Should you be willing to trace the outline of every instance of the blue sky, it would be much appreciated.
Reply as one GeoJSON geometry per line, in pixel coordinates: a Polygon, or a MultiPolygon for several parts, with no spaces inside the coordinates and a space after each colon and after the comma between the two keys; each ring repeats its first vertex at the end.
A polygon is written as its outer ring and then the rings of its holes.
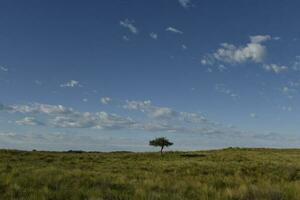
{"type": "Polygon", "coordinates": [[[166,136],[176,143],[172,149],[187,150],[219,148],[231,146],[300,147],[299,123],[300,53],[299,1],[259,0],[238,0],[223,2],[215,0],[200,1],[194,0],[161,0],[145,1],[135,0],[89,1],[14,1],[4,0],[0,4],[0,147],[5,148],[59,150],[76,149],[110,151],[119,150],[143,151],[153,150],[148,144],[149,139],[160,136],[166,136]]]}

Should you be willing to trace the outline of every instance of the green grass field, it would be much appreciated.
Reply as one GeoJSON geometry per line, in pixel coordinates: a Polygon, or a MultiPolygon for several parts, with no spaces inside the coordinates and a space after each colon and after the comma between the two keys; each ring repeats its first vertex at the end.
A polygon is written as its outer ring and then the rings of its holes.
{"type": "Polygon", "coordinates": [[[161,157],[158,153],[131,153],[127,152],[109,153],[25,152],[0,150],[0,199],[32,199],[41,200],[46,199],[75,200],[80,199],[131,200],[150,199],[179,200],[186,199],[215,200],[239,199],[246,200],[265,199],[263,200],[300,199],[300,150],[249,149],[240,149],[231,148],[223,150],[190,152],[168,152],[161,157]]]}

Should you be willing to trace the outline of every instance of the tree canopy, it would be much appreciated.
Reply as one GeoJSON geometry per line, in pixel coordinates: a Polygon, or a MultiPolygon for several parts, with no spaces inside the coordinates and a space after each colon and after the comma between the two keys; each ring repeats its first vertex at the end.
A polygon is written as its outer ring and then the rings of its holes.
{"type": "Polygon", "coordinates": [[[157,147],[161,147],[161,151],[160,149],[161,155],[165,146],[166,147],[173,145],[173,143],[168,140],[168,139],[164,137],[159,137],[161,138],[157,138],[153,140],[149,141],[149,145],[157,147]]]}

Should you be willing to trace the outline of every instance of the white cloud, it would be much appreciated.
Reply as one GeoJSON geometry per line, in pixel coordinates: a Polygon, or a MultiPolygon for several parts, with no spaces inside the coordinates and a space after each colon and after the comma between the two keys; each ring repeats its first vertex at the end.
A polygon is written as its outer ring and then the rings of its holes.
{"type": "Polygon", "coordinates": [[[14,113],[18,112],[19,113],[27,114],[28,113],[33,114],[37,114],[42,113],[40,114],[55,115],[61,115],[70,114],[74,113],[73,109],[64,107],[65,106],[59,105],[52,105],[35,103],[34,104],[28,105],[18,105],[6,106],[6,109],[11,112],[14,113]]]}
{"type": "Polygon", "coordinates": [[[291,106],[283,106],[280,108],[284,111],[290,112],[294,110],[293,109],[291,106]]]}
{"type": "Polygon", "coordinates": [[[263,68],[267,71],[273,72],[277,74],[284,72],[286,72],[288,69],[288,67],[283,65],[271,64],[265,64],[264,63],[263,68]]]}
{"type": "Polygon", "coordinates": [[[171,121],[172,120],[191,123],[198,123],[207,122],[207,121],[204,116],[201,115],[197,113],[181,112],[179,112],[167,107],[154,106],[150,100],[145,100],[147,101],[126,101],[126,104],[122,107],[128,110],[136,110],[146,114],[146,115],[152,119],[155,119],[160,121],[163,120],[171,121]]]}
{"type": "Polygon", "coordinates": [[[166,30],[167,31],[179,34],[183,34],[183,32],[173,27],[170,27],[166,28],[166,30]]]}
{"type": "Polygon", "coordinates": [[[69,87],[73,88],[76,87],[80,87],[82,86],[78,83],[80,82],[75,80],[71,80],[67,82],[60,85],[60,87],[64,88],[69,87]]]}
{"type": "Polygon", "coordinates": [[[296,90],[288,87],[289,86],[285,86],[282,88],[282,92],[286,94],[292,93],[296,92],[296,90]]]}
{"type": "Polygon", "coordinates": [[[191,0],[178,0],[179,4],[183,7],[185,8],[189,8],[191,5],[191,0]]]}
{"type": "MultiPolygon", "coordinates": [[[[268,52],[266,47],[263,43],[269,40],[277,40],[281,38],[277,37],[272,38],[270,35],[257,35],[255,36],[250,36],[250,42],[243,46],[237,46],[233,44],[226,43],[222,43],[220,48],[215,51],[214,53],[208,54],[202,57],[201,62],[202,65],[207,65],[211,66],[222,63],[227,63],[232,65],[241,64],[249,62],[257,63],[258,64],[262,64],[262,66],[266,71],[273,72],[277,74],[288,70],[287,66],[275,64],[269,64],[265,63],[265,58],[268,52]]],[[[295,62],[293,66],[294,71],[297,67],[297,62],[295,62]]],[[[222,71],[224,69],[219,65],[218,69],[222,71]]]]}
{"type": "Polygon", "coordinates": [[[129,41],[130,39],[125,35],[121,38],[125,41],[129,41]]]}
{"type": "Polygon", "coordinates": [[[225,43],[221,44],[222,47],[217,50],[213,55],[213,56],[216,60],[228,63],[235,64],[244,63],[248,61],[252,61],[258,63],[262,63],[267,53],[266,47],[258,43],[248,43],[246,46],[242,47],[237,47],[232,44],[225,43]]]}
{"type": "Polygon", "coordinates": [[[290,89],[289,88],[285,86],[286,87],[283,87],[282,91],[285,93],[289,92],[290,89]]]}
{"type": "Polygon", "coordinates": [[[174,117],[178,114],[175,111],[170,108],[164,107],[158,107],[154,109],[153,109],[150,114],[151,117],[158,119],[169,119],[174,117]]]}
{"type": "Polygon", "coordinates": [[[209,54],[208,54],[204,56],[203,56],[200,62],[201,62],[202,65],[207,65],[211,66],[214,65],[215,61],[216,61],[213,55],[209,54]]]}
{"type": "Polygon", "coordinates": [[[273,38],[269,35],[258,35],[254,36],[250,36],[250,39],[251,43],[261,43],[272,39],[273,38]]]}
{"type": "Polygon", "coordinates": [[[213,71],[210,67],[206,69],[208,70],[207,71],[208,73],[212,73],[213,71]]]}
{"type": "Polygon", "coordinates": [[[136,122],[130,118],[122,117],[118,115],[114,114],[109,114],[105,112],[101,112],[96,114],[99,117],[100,121],[98,125],[97,124],[97,128],[106,129],[123,129],[125,128],[130,129],[136,122]]]}
{"type": "Polygon", "coordinates": [[[39,80],[35,80],[34,82],[35,84],[40,86],[40,85],[44,84],[39,80]]]}
{"type": "Polygon", "coordinates": [[[223,84],[216,84],[215,86],[215,90],[219,92],[227,95],[234,99],[240,98],[239,97],[239,95],[235,93],[230,89],[229,89],[223,84]]]}
{"type": "Polygon", "coordinates": [[[203,56],[202,61],[201,59],[201,64],[206,65],[212,65],[217,61],[233,64],[239,64],[251,61],[252,62],[259,63],[263,63],[264,59],[267,54],[267,48],[262,43],[266,41],[271,39],[271,36],[267,35],[258,35],[254,36],[250,36],[250,42],[248,43],[244,46],[238,46],[231,44],[227,43],[223,43],[221,44],[221,48],[217,49],[214,53],[203,56]]]}
{"type": "Polygon", "coordinates": [[[288,84],[290,87],[295,87],[293,88],[297,87],[300,87],[300,80],[296,81],[289,81],[288,84]]]}
{"type": "Polygon", "coordinates": [[[139,31],[138,30],[134,25],[134,21],[133,20],[125,19],[124,21],[120,21],[120,25],[125,28],[127,28],[130,32],[134,34],[138,34],[139,31]]]}
{"type": "Polygon", "coordinates": [[[217,69],[221,72],[222,72],[228,69],[222,64],[219,64],[217,67],[217,69]]]}
{"type": "Polygon", "coordinates": [[[26,117],[20,120],[16,121],[16,124],[26,126],[32,126],[45,125],[43,124],[45,123],[41,122],[35,118],[33,117],[26,117]]]}
{"type": "Polygon", "coordinates": [[[250,113],[250,117],[253,118],[257,118],[257,114],[255,113],[250,113]]]}
{"type": "Polygon", "coordinates": [[[68,129],[69,128],[75,129],[82,128],[108,130],[116,130],[121,129],[126,130],[149,131],[179,132],[186,133],[213,134],[218,134],[227,133],[223,126],[219,124],[211,122],[201,115],[197,113],[181,112],[175,110],[168,107],[163,107],[152,105],[151,101],[126,101],[123,107],[128,111],[133,111],[135,110],[145,114],[145,117],[135,119],[130,117],[130,115],[122,116],[115,114],[101,111],[99,112],[81,112],[59,105],[52,105],[35,103],[28,105],[16,105],[8,106],[2,105],[0,108],[2,111],[11,113],[30,114],[31,116],[18,121],[17,124],[22,125],[43,125],[51,127],[68,129]],[[39,116],[45,123],[38,121],[39,116]]]}
{"type": "Polygon", "coordinates": [[[294,71],[300,71],[300,56],[296,56],[295,61],[293,61],[292,66],[291,66],[294,71]]]}
{"type": "Polygon", "coordinates": [[[57,116],[53,119],[50,120],[50,122],[54,127],[61,128],[91,128],[96,126],[97,124],[95,118],[89,113],[85,113],[81,114],[65,116],[57,116]]]}
{"type": "Polygon", "coordinates": [[[12,137],[16,136],[16,133],[10,132],[0,132],[0,136],[2,137],[3,136],[12,137]]]}
{"type": "Polygon", "coordinates": [[[109,97],[102,97],[100,101],[101,101],[101,103],[106,105],[107,104],[108,104],[113,100],[109,97]]]}
{"type": "Polygon", "coordinates": [[[125,105],[123,107],[126,109],[133,110],[137,110],[147,114],[149,117],[159,119],[170,119],[176,116],[177,114],[176,112],[169,108],[165,107],[161,107],[153,106],[150,100],[145,100],[147,101],[127,101],[125,105]]]}
{"type": "Polygon", "coordinates": [[[120,115],[105,113],[107,112],[103,112],[91,113],[87,112],[85,113],[79,113],[75,115],[63,116],[58,116],[51,120],[51,124],[56,127],[61,128],[92,128],[109,130],[124,129],[130,129],[136,122],[129,118],[118,116],[120,115]]]}
{"type": "MultiPolygon", "coordinates": [[[[59,105],[54,105],[42,104],[34,103],[36,104],[26,105],[1,106],[1,111],[7,111],[12,113],[33,114],[37,116],[41,114],[46,115],[49,119],[51,125],[55,127],[62,128],[91,128],[112,129],[129,128],[135,122],[129,118],[120,116],[115,114],[111,114],[104,112],[98,112],[94,113],[86,112],[79,112],[69,108],[59,105]]],[[[22,125],[39,125],[43,124],[33,117],[27,117],[22,120],[18,121],[17,124],[22,125]]]]}
{"type": "Polygon", "coordinates": [[[150,100],[142,101],[129,101],[127,100],[125,105],[123,106],[125,109],[134,110],[138,110],[144,112],[146,112],[147,108],[151,106],[151,102],[150,100]]]}
{"type": "Polygon", "coordinates": [[[284,87],[280,89],[282,93],[283,94],[289,98],[292,99],[297,92],[297,90],[293,88],[287,87],[289,86],[284,86],[284,87]]]}
{"type": "Polygon", "coordinates": [[[196,113],[182,112],[180,112],[180,119],[185,122],[192,123],[193,123],[200,124],[198,123],[208,122],[208,120],[203,116],[196,113]]]}
{"type": "Polygon", "coordinates": [[[4,66],[0,66],[0,70],[6,72],[8,72],[8,68],[4,66]]]}
{"type": "Polygon", "coordinates": [[[182,44],[182,49],[185,50],[187,49],[187,46],[184,44],[182,44]]]}
{"type": "Polygon", "coordinates": [[[157,40],[158,38],[158,34],[152,32],[152,33],[149,34],[151,38],[157,40]]]}

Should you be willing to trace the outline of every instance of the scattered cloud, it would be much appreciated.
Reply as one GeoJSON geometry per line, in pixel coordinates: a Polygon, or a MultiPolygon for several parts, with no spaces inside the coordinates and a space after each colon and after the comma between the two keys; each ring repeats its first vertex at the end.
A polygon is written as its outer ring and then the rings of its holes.
{"type": "Polygon", "coordinates": [[[289,81],[287,85],[290,87],[295,88],[299,88],[300,86],[300,79],[295,81],[290,80],[292,81],[289,81]]]}
{"type": "Polygon", "coordinates": [[[33,117],[26,117],[20,120],[16,121],[16,124],[24,126],[39,126],[37,125],[41,126],[45,124],[44,123],[40,121],[33,117]]]}
{"type": "Polygon", "coordinates": [[[263,68],[267,71],[273,72],[277,74],[284,72],[286,72],[288,69],[288,67],[283,65],[271,64],[263,64],[263,68]]]}
{"type": "Polygon", "coordinates": [[[163,119],[169,119],[174,117],[178,114],[176,112],[169,108],[165,107],[161,107],[153,106],[150,100],[145,100],[147,101],[126,101],[126,103],[123,107],[126,109],[131,110],[137,110],[147,114],[148,116],[152,118],[163,119]]]}
{"type": "Polygon", "coordinates": [[[251,43],[261,43],[272,39],[273,38],[269,35],[258,35],[254,36],[250,36],[250,39],[251,43]]]}
{"type": "Polygon", "coordinates": [[[182,44],[182,49],[185,50],[187,49],[187,46],[184,44],[182,44]]]}
{"type": "Polygon", "coordinates": [[[131,39],[127,38],[129,37],[125,35],[121,38],[125,41],[129,41],[131,39]]]}
{"type": "Polygon", "coordinates": [[[60,85],[60,87],[65,88],[69,87],[72,88],[77,87],[81,87],[80,83],[78,83],[80,82],[75,80],[71,80],[67,82],[60,85]]]}
{"type": "Polygon", "coordinates": [[[125,128],[130,129],[134,127],[134,126],[137,122],[128,117],[122,117],[118,115],[114,114],[110,114],[105,112],[99,112],[101,113],[97,113],[98,118],[99,116],[100,122],[97,126],[97,128],[104,129],[123,129],[125,128]]]}
{"type": "Polygon", "coordinates": [[[38,80],[36,80],[33,82],[37,85],[41,86],[43,84],[42,81],[38,80]]]}
{"type": "Polygon", "coordinates": [[[257,118],[257,114],[255,113],[250,113],[250,117],[256,119],[257,118]]]}
{"type": "Polygon", "coordinates": [[[52,120],[52,124],[56,127],[61,128],[90,128],[106,130],[131,129],[135,129],[137,128],[139,123],[128,117],[123,117],[116,114],[112,114],[105,112],[99,112],[95,113],[84,113],[75,115],[67,116],[58,116],[52,120]]]}
{"type": "MultiPolygon", "coordinates": [[[[119,108],[125,109],[124,116],[119,115],[102,111],[92,112],[85,112],[79,111],[59,105],[52,105],[36,103],[27,105],[3,105],[0,107],[2,111],[6,112],[30,115],[16,122],[18,125],[31,126],[42,125],[52,129],[51,130],[66,132],[70,131],[71,134],[54,134],[50,133],[42,134],[28,133],[28,135],[6,132],[0,133],[1,141],[5,143],[17,141],[19,142],[23,141],[27,143],[33,140],[36,143],[51,141],[53,145],[54,141],[64,143],[68,143],[70,140],[73,145],[76,138],[80,142],[84,142],[88,145],[92,144],[95,140],[99,141],[98,132],[104,130],[99,134],[108,134],[112,130],[123,130],[137,132],[145,132],[194,134],[208,137],[229,138],[233,137],[245,140],[258,137],[249,132],[242,131],[233,126],[225,125],[215,122],[209,120],[201,114],[197,113],[178,111],[168,107],[153,105],[151,101],[146,100],[144,101],[121,101],[121,105],[115,105],[119,108]],[[85,135],[79,129],[89,129],[85,135]],[[139,112],[144,116],[142,117],[135,112],[139,112]],[[94,134],[90,139],[90,133],[94,134]]],[[[257,114],[253,113],[249,116],[255,118],[257,114]]],[[[287,111],[292,109],[287,107],[287,111]]]]}
{"type": "Polygon", "coordinates": [[[207,70],[208,73],[212,73],[213,72],[212,68],[208,67],[207,70]]]}
{"type": "Polygon", "coordinates": [[[183,32],[173,27],[170,27],[166,28],[166,30],[167,31],[178,34],[183,34],[183,32]]]}
{"type": "Polygon", "coordinates": [[[300,71],[300,56],[296,56],[295,59],[292,64],[291,68],[295,71],[300,71]]]}
{"type": "Polygon", "coordinates": [[[289,86],[284,86],[284,87],[279,90],[283,93],[281,94],[283,94],[289,98],[290,99],[292,99],[297,92],[297,90],[293,88],[292,88],[289,86]]]}
{"type": "MultiPolygon", "coordinates": [[[[105,112],[95,112],[97,113],[83,112],[75,111],[74,109],[65,107],[60,105],[53,105],[34,103],[36,104],[24,105],[1,106],[1,110],[13,113],[29,114],[37,116],[44,115],[48,118],[49,124],[55,127],[60,128],[90,128],[107,129],[111,129],[130,128],[130,125],[134,124],[134,121],[127,117],[122,117],[118,115],[114,114],[110,114],[105,112]]],[[[25,117],[24,119],[17,122],[17,124],[22,125],[39,125],[43,124],[33,117],[25,117]]]]}
{"type": "Polygon", "coordinates": [[[157,40],[158,38],[158,34],[152,32],[152,33],[149,34],[151,38],[157,40]]]}
{"type": "Polygon", "coordinates": [[[223,84],[216,84],[215,86],[215,90],[219,92],[227,95],[233,98],[234,99],[240,98],[239,97],[239,95],[235,93],[230,89],[229,89],[223,84]]]}
{"type": "Polygon", "coordinates": [[[3,136],[10,136],[8,137],[12,136],[15,136],[16,134],[17,133],[9,132],[0,132],[0,136],[2,137],[3,136]]]}
{"type": "Polygon", "coordinates": [[[66,115],[74,113],[73,109],[64,107],[65,106],[59,105],[50,105],[46,104],[34,103],[35,104],[25,105],[19,105],[3,106],[7,109],[4,109],[12,113],[32,114],[38,114],[57,115],[66,115]]]}
{"type": "Polygon", "coordinates": [[[0,65],[0,71],[8,72],[8,68],[4,66],[0,65]]]}
{"type": "Polygon", "coordinates": [[[161,120],[170,121],[174,120],[183,122],[200,124],[201,123],[208,122],[208,120],[203,116],[197,113],[179,112],[172,109],[168,107],[162,107],[153,105],[151,101],[150,100],[142,101],[129,101],[127,100],[125,104],[123,106],[124,109],[131,110],[136,110],[146,114],[146,115],[152,119],[158,120],[161,121],[161,120]]]}
{"type": "Polygon", "coordinates": [[[112,99],[109,97],[102,97],[100,101],[101,101],[101,103],[106,105],[110,103],[111,103],[112,99]]]}
{"type": "MultiPolygon", "coordinates": [[[[201,60],[201,65],[210,65],[208,66],[219,65],[221,63],[225,63],[233,65],[242,64],[250,62],[260,64],[266,71],[273,72],[277,74],[288,70],[288,67],[284,65],[272,64],[265,63],[265,59],[268,52],[267,47],[263,44],[270,40],[279,40],[279,37],[272,37],[269,35],[255,35],[255,36],[249,36],[250,42],[243,46],[237,46],[233,44],[225,43],[220,44],[221,47],[217,49],[214,53],[204,55],[201,60]]],[[[296,68],[296,61],[293,68],[296,68]]]]}
{"type": "Polygon", "coordinates": [[[89,112],[81,113],[77,112],[76,114],[64,116],[57,116],[53,119],[52,119],[50,123],[54,126],[58,128],[86,128],[103,129],[107,130],[126,129],[130,129],[130,128],[135,122],[129,118],[123,117],[120,116],[115,114],[111,114],[104,112],[91,113],[89,112]]]}
{"type": "Polygon", "coordinates": [[[217,69],[221,72],[226,71],[227,70],[227,66],[226,68],[223,64],[219,64],[217,67],[217,69]]]}
{"type": "Polygon", "coordinates": [[[185,8],[189,8],[191,5],[191,0],[178,0],[179,4],[183,7],[185,8]]]}
{"type": "Polygon", "coordinates": [[[213,54],[213,56],[216,60],[221,61],[226,63],[235,64],[244,63],[250,61],[252,61],[258,63],[262,63],[267,53],[266,47],[258,43],[248,43],[246,46],[238,47],[232,44],[224,43],[223,43],[219,49],[213,54]]]}
{"type": "Polygon", "coordinates": [[[204,56],[203,56],[200,62],[201,62],[202,65],[206,65],[211,66],[215,64],[215,59],[213,55],[209,54],[208,54],[204,56]]]}
{"type": "Polygon", "coordinates": [[[224,127],[216,123],[214,123],[208,120],[202,115],[198,113],[183,112],[177,111],[171,108],[167,107],[156,106],[151,103],[148,99],[147,101],[125,101],[122,107],[129,112],[127,116],[122,116],[112,113],[102,111],[96,112],[81,112],[59,105],[52,105],[35,103],[27,105],[19,105],[1,106],[1,110],[5,112],[22,114],[31,116],[15,122],[20,125],[43,125],[58,128],[65,128],[63,129],[72,128],[84,128],[108,130],[116,130],[121,129],[147,131],[159,131],[191,133],[207,134],[212,132],[215,133],[217,132],[222,133],[224,127]],[[137,111],[146,115],[142,118],[138,117],[135,119],[130,116],[131,111],[137,111]],[[37,117],[41,117],[45,123],[40,121],[37,117]]]}
{"type": "Polygon", "coordinates": [[[120,25],[125,28],[127,28],[130,32],[134,34],[138,34],[139,33],[139,29],[138,31],[137,27],[134,26],[134,21],[132,20],[126,19],[122,21],[120,21],[120,25]]]}
{"type": "Polygon", "coordinates": [[[281,108],[280,106],[281,110],[289,112],[293,111],[293,107],[291,106],[281,106],[281,108]]]}

